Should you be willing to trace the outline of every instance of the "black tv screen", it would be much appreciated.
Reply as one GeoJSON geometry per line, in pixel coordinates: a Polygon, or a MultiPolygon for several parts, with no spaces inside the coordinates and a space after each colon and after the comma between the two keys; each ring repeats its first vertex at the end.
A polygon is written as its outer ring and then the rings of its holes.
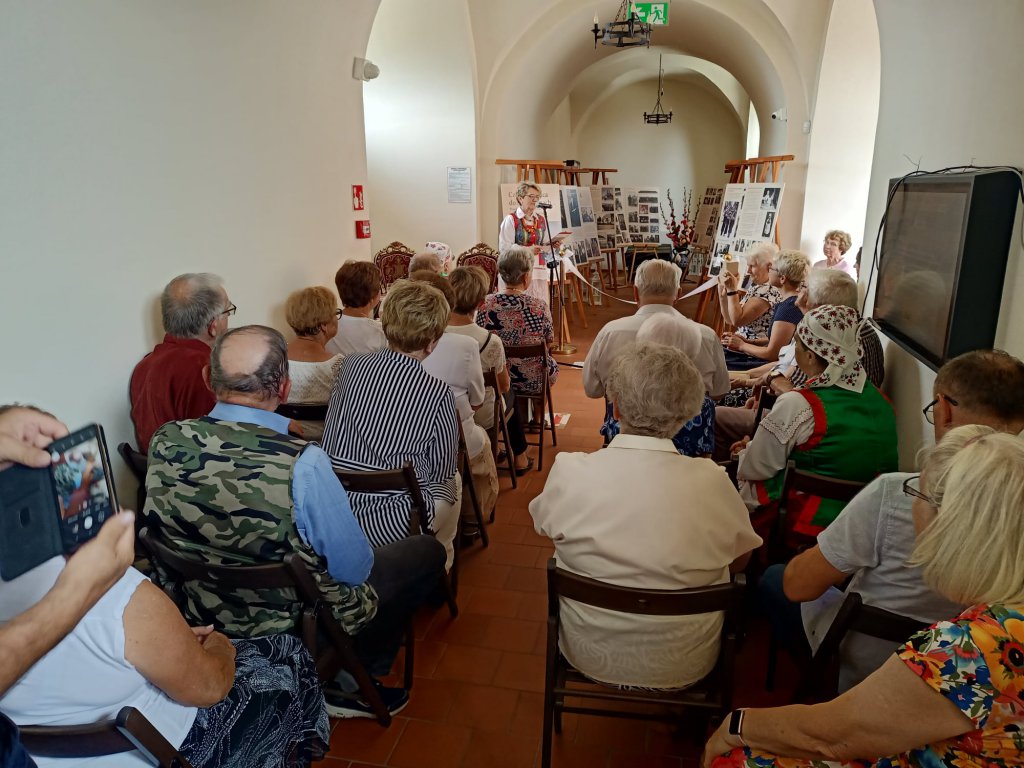
{"type": "Polygon", "coordinates": [[[923,175],[890,181],[890,191],[896,186],[886,214],[872,315],[882,331],[910,353],[935,369],[962,352],[993,346],[1018,195],[1019,177],[1010,170],[968,173],[923,175]]]}

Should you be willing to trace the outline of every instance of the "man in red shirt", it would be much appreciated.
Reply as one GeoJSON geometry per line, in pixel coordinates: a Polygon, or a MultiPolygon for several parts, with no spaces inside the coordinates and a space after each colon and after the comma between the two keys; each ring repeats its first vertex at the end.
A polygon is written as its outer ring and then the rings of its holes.
{"type": "Polygon", "coordinates": [[[216,338],[227,329],[229,316],[237,310],[230,301],[219,277],[204,272],[177,276],[166,286],[161,296],[161,311],[165,335],[163,341],[134,368],[130,383],[131,417],[134,424],[140,452],[147,453],[151,436],[160,426],[169,421],[197,418],[208,414],[217,401],[205,382],[203,370],[209,364],[211,348],[216,338]]]}

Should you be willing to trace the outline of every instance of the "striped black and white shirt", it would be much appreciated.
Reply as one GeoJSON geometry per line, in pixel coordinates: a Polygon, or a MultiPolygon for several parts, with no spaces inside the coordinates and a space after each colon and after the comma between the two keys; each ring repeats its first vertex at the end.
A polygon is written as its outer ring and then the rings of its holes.
{"type": "MultiPolygon", "coordinates": [[[[455,502],[458,497],[456,478],[458,431],[454,398],[449,386],[426,372],[420,362],[409,356],[386,348],[371,354],[356,354],[345,357],[331,395],[322,444],[335,469],[363,471],[399,468],[406,460],[413,463],[427,506],[427,524],[432,523],[435,501],[455,502]]],[[[349,498],[353,512],[371,544],[378,547],[407,537],[412,498],[406,493],[350,493],[349,498]]]]}

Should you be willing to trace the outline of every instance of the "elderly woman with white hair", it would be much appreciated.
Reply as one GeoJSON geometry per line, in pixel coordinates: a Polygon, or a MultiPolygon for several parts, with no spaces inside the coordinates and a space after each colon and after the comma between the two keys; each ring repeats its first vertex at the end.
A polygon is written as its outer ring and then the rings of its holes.
{"type": "MultiPolygon", "coordinates": [[[[701,334],[699,326],[678,315],[663,313],[648,317],[637,332],[635,341],[660,344],[680,350],[692,362],[699,353],[701,345],[701,334]]],[[[672,438],[673,443],[681,454],[693,457],[710,457],[715,447],[715,403],[705,391],[700,412],[686,423],[672,438]]],[[[614,416],[611,401],[607,405],[606,419],[601,431],[608,442],[618,434],[620,429],[618,421],[614,416]]]]}
{"type": "MultiPolygon", "coordinates": [[[[903,491],[914,498],[913,515],[918,537],[909,564],[920,567],[924,583],[949,600],[972,607],[910,637],[868,678],[831,702],[814,705],[738,710],[725,720],[706,745],[703,767],[808,768],[822,764],[850,766],[1019,766],[1024,718],[1024,485],[1024,441],[1014,435],[991,433],[969,439],[945,467],[929,456],[916,487],[908,480],[903,491]]],[[[950,431],[943,440],[957,441],[961,428],[950,431]]]]}
{"type": "MultiPolygon", "coordinates": [[[[543,491],[529,505],[537,531],[553,539],[558,566],[575,573],[622,586],[668,590],[728,582],[731,570],[741,569],[761,540],[753,530],[745,506],[724,471],[711,461],[680,456],[670,438],[699,412],[705,389],[698,370],[680,350],[660,344],[632,343],[615,358],[606,386],[621,430],[606,449],[589,454],[563,452],[557,456],[543,491]],[[680,498],[700,498],[700,504],[679,505],[680,498]]],[[[562,601],[560,646],[568,661],[590,678],[607,684],[664,689],[682,688],[701,679],[711,670],[717,657],[722,618],[719,613],[679,617],[624,614],[562,601]]]]}
{"type": "Polygon", "coordinates": [[[811,265],[808,256],[799,251],[787,250],[777,254],[768,270],[770,283],[779,290],[781,299],[774,309],[767,338],[762,340],[748,340],[737,334],[723,334],[723,344],[727,347],[726,362],[730,371],[745,371],[769,361],[777,360],[781,351],[791,340],[803,313],[796,305],[798,294],[811,265]]]}
{"type": "MultiPolygon", "coordinates": [[[[476,315],[476,322],[483,328],[496,334],[506,347],[553,341],[554,337],[551,313],[547,304],[528,293],[532,277],[533,256],[526,247],[512,246],[500,254],[498,261],[498,271],[505,283],[504,290],[487,296],[476,315]]],[[[512,389],[523,394],[539,394],[542,386],[543,365],[540,359],[508,358],[512,389]]],[[[557,363],[549,355],[548,362],[549,383],[554,383],[558,375],[557,363]]]]}
{"type": "MultiPolygon", "coordinates": [[[[897,434],[893,406],[868,379],[861,362],[860,328],[862,321],[856,309],[825,304],[808,312],[796,329],[796,363],[808,378],[805,387],[780,395],[770,413],[763,418],[752,439],[745,439],[737,470],[741,495],[752,510],[762,506],[771,511],[782,496],[787,463],[794,460],[796,468],[832,478],[867,483],[880,474],[898,470],[897,434]]],[[[786,498],[787,522],[792,541],[813,543],[813,538],[837,517],[844,505],[841,501],[800,493],[786,498]]]]}
{"type": "Polygon", "coordinates": [[[723,320],[737,328],[735,334],[749,340],[768,338],[774,309],[782,299],[779,289],[770,283],[770,269],[779,250],[773,243],[768,242],[759,244],[746,253],[747,273],[750,278],[750,289],[745,291],[739,288],[737,275],[726,270],[720,275],[718,289],[723,320]]]}

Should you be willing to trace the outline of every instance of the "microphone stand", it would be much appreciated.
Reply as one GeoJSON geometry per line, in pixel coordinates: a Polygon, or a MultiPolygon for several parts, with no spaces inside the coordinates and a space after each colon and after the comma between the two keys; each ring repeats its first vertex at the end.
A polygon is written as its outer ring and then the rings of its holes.
{"type": "Polygon", "coordinates": [[[554,282],[556,269],[559,275],[558,285],[559,305],[559,333],[558,344],[548,350],[554,355],[572,355],[578,350],[577,346],[565,342],[565,334],[566,326],[564,286],[565,282],[565,271],[561,264],[561,259],[557,257],[551,235],[548,214],[549,205],[541,208],[544,213],[545,225],[551,257],[546,264],[549,269],[549,303],[554,306],[554,282]]]}

